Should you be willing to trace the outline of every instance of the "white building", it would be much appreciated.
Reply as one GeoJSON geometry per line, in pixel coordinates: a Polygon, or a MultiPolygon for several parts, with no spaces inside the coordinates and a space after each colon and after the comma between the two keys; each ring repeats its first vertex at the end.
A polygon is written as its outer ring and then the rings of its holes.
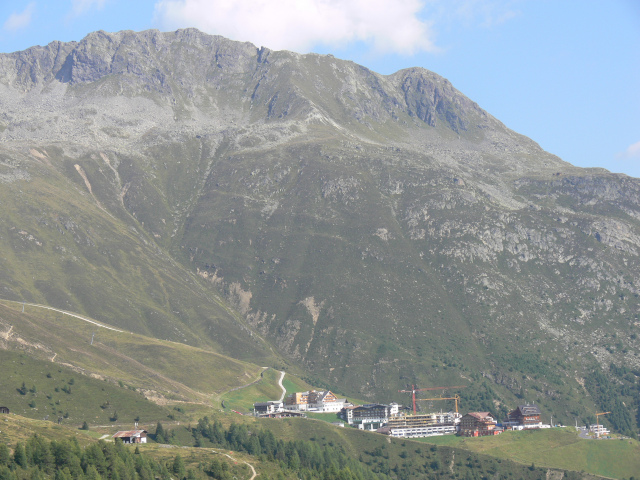
{"type": "Polygon", "coordinates": [[[603,436],[608,435],[610,434],[610,430],[606,429],[603,425],[590,425],[589,429],[590,433],[592,433],[597,436],[603,436]]]}
{"type": "Polygon", "coordinates": [[[299,392],[291,394],[286,398],[285,407],[288,410],[292,410],[309,411],[321,413],[325,413],[332,412],[336,413],[341,411],[348,403],[346,399],[338,399],[336,395],[329,391],[317,391],[313,390],[306,392],[299,392]]]}
{"type": "Polygon", "coordinates": [[[348,406],[343,408],[341,415],[344,420],[351,426],[355,426],[360,429],[369,430],[375,430],[386,425],[390,417],[398,414],[399,408],[399,404],[393,403],[389,405],[381,404],[368,404],[356,406],[348,406]]]}
{"type": "Polygon", "coordinates": [[[270,415],[278,413],[284,411],[283,402],[277,401],[269,401],[265,402],[260,402],[254,403],[254,415],[257,416],[270,415]]]}
{"type": "Polygon", "coordinates": [[[446,413],[419,415],[401,415],[390,417],[387,427],[390,435],[395,437],[410,438],[416,438],[437,435],[454,434],[458,431],[461,415],[453,412],[446,413]]]}

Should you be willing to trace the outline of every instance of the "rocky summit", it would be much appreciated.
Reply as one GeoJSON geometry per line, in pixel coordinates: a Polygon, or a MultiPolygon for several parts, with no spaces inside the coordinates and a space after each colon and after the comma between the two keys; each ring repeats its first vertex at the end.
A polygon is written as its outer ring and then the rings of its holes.
{"type": "Polygon", "coordinates": [[[437,74],[417,67],[385,76],[332,56],[275,51],[187,29],[174,32],[94,32],[79,42],[57,43],[0,56],[0,297],[35,302],[86,314],[112,325],[198,345],[206,344],[236,358],[265,361],[274,358],[304,372],[310,381],[362,398],[408,402],[397,390],[413,384],[421,386],[466,385],[467,406],[500,412],[519,401],[537,402],[545,414],[567,422],[600,408],[619,408],[620,430],[635,429],[640,342],[640,180],[598,169],[575,168],[509,129],[437,74]]]}

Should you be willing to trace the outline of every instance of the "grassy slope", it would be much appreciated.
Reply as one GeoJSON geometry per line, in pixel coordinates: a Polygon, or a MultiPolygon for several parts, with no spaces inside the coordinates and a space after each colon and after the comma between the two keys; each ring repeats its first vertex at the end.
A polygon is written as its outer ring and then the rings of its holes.
{"type": "Polygon", "coordinates": [[[297,392],[309,390],[309,385],[305,382],[296,377],[292,377],[291,375],[285,375],[282,384],[286,391],[286,395],[297,392]]]}
{"type": "MultiPolygon", "coordinates": [[[[178,453],[183,458],[186,468],[197,469],[201,462],[207,463],[214,459],[228,464],[233,475],[240,480],[251,478],[251,472],[245,462],[249,462],[256,467],[256,471],[268,478],[275,478],[279,469],[276,465],[266,462],[261,462],[257,458],[241,453],[209,448],[193,448],[162,445],[152,443],[145,445],[138,445],[142,452],[158,461],[171,464],[178,453]]],[[[18,442],[26,442],[32,435],[37,434],[49,440],[62,441],[76,439],[81,446],[86,446],[94,442],[102,435],[93,431],[83,431],[63,425],[58,425],[49,421],[38,420],[16,415],[1,415],[0,420],[0,442],[5,443],[11,448],[18,442]]],[[[115,428],[104,432],[111,434],[115,432],[115,428]]]]}
{"type": "Polygon", "coordinates": [[[212,397],[255,378],[261,368],[255,365],[226,357],[209,350],[126,332],[122,333],[101,328],[73,317],[59,313],[33,307],[26,307],[25,312],[21,313],[21,305],[4,302],[0,304],[0,332],[10,333],[3,342],[6,348],[27,350],[37,358],[67,365],[71,365],[87,374],[93,374],[155,392],[158,396],[178,400],[198,401],[208,403],[212,397]],[[91,338],[95,332],[94,344],[90,346],[91,338]]]}
{"type": "Polygon", "coordinates": [[[41,435],[50,440],[62,441],[63,440],[70,440],[75,437],[81,445],[86,445],[93,441],[93,437],[86,432],[63,425],[58,425],[50,421],[39,420],[12,414],[0,416],[0,442],[12,447],[19,441],[23,443],[35,434],[41,435]]]}
{"type": "Polygon", "coordinates": [[[617,478],[627,478],[640,472],[640,442],[633,440],[581,440],[572,428],[516,432],[506,432],[500,436],[479,438],[465,438],[449,436],[425,438],[427,442],[469,450],[519,462],[523,464],[532,464],[554,468],[589,472],[596,475],[617,478]]]}
{"type": "Polygon", "coordinates": [[[138,392],[126,387],[82,375],[65,366],[41,360],[33,359],[29,354],[12,351],[0,350],[0,386],[0,404],[9,407],[11,412],[32,418],[41,419],[47,417],[52,421],[44,425],[49,425],[57,421],[58,417],[67,417],[61,421],[66,425],[81,426],[84,421],[91,425],[108,424],[123,424],[130,428],[137,416],[143,421],[166,420],[168,415],[179,413],[167,407],[163,407],[147,400],[138,392]],[[24,381],[27,391],[24,395],[19,392],[24,381]],[[117,411],[117,421],[110,420],[117,411]]]}
{"type": "MultiPolygon", "coordinates": [[[[530,469],[531,462],[522,461],[522,465],[496,456],[490,447],[480,452],[465,451],[464,442],[458,440],[447,446],[429,446],[413,440],[395,439],[347,428],[338,428],[319,421],[299,419],[276,420],[272,419],[258,420],[248,417],[223,415],[221,419],[226,426],[232,421],[270,429],[277,437],[286,440],[310,440],[322,445],[339,445],[347,453],[375,470],[389,468],[392,476],[401,476],[408,479],[425,478],[439,469],[443,478],[448,478],[450,474],[462,479],[470,475],[492,476],[497,473],[504,477],[529,479],[544,478],[562,478],[562,472],[553,473],[541,468],[530,469]]],[[[637,456],[637,444],[633,452],[624,446],[627,442],[597,442],[604,447],[599,454],[590,449],[562,450],[575,444],[560,436],[554,440],[540,435],[521,436],[521,440],[511,439],[509,443],[521,441],[520,450],[526,450],[529,454],[547,458],[549,449],[558,450],[557,455],[590,455],[586,469],[583,464],[576,467],[587,473],[569,478],[594,479],[599,466],[616,462],[634,468],[624,457],[630,453],[637,456]]],[[[86,432],[45,421],[26,418],[12,414],[0,416],[0,442],[13,446],[18,441],[24,441],[35,433],[57,440],[77,438],[82,446],[96,440],[101,433],[111,433],[116,429],[100,428],[86,432]]],[[[195,467],[201,462],[206,462],[214,458],[225,461],[224,452],[232,455],[231,465],[240,465],[246,460],[257,468],[258,473],[270,478],[277,473],[278,467],[273,463],[261,461],[257,458],[217,448],[168,448],[151,443],[141,446],[142,451],[160,460],[172,461],[176,454],[180,453],[188,467],[195,467]]],[[[610,470],[607,475],[614,478],[627,478],[636,472],[620,468],[616,471],[610,470]]],[[[547,465],[552,468],[563,470],[571,468],[567,466],[547,465]]],[[[238,478],[244,478],[245,468],[237,470],[238,478]]],[[[488,438],[479,443],[486,445],[497,439],[488,438]]],[[[181,434],[175,436],[189,442],[189,437],[181,434]]],[[[186,434],[184,427],[172,427],[180,430],[186,434]]],[[[537,467],[541,467],[543,462],[535,462],[537,467]]],[[[576,442],[580,444],[591,442],[576,442]]]]}
{"type": "Polygon", "coordinates": [[[120,197],[121,189],[106,173],[111,171],[98,155],[71,160],[55,147],[40,148],[43,161],[15,152],[8,154],[12,162],[29,172],[30,180],[5,183],[0,191],[0,252],[0,298],[38,303],[90,316],[102,322],[138,333],[215,349],[219,352],[250,361],[269,362],[273,356],[268,347],[258,336],[250,334],[239,317],[217,293],[213,292],[192,272],[185,270],[160,248],[153,234],[144,233],[144,224],[126,211],[120,197]],[[81,168],[88,184],[77,170],[76,166],[81,168]]]}
{"type": "MultiPolygon", "coordinates": [[[[41,417],[39,412],[28,407],[31,397],[17,395],[16,390],[24,380],[29,389],[35,384],[40,395],[56,386],[61,389],[64,384],[39,383],[49,371],[54,372],[61,368],[78,380],[93,377],[103,388],[110,387],[116,391],[139,392],[162,406],[167,403],[182,409],[189,418],[196,419],[211,414],[211,407],[218,407],[222,399],[228,408],[249,412],[254,402],[281,398],[281,390],[277,383],[280,371],[233,359],[205,349],[131,333],[108,330],[69,315],[28,305],[22,313],[22,304],[0,300],[0,353],[13,361],[19,357],[20,372],[6,378],[7,391],[26,401],[9,407],[20,406],[20,413],[41,417]],[[25,371],[25,362],[30,366],[25,371]]],[[[148,407],[129,408],[132,418],[140,414],[145,422],[153,417],[160,421],[170,413],[180,416],[170,409],[159,414],[154,410],[155,404],[147,401],[148,407]]],[[[313,388],[288,372],[283,383],[288,392],[307,390],[313,388]]],[[[70,397],[63,393],[61,399],[72,409],[77,409],[77,394],[70,397]]],[[[100,423],[94,414],[83,414],[83,418],[76,417],[76,422],[100,423]]],[[[132,393],[138,400],[145,400],[141,395],[132,393]]],[[[87,398],[87,406],[96,403],[87,398]]],[[[108,416],[101,417],[103,424],[108,416]]]]}
{"type": "Polygon", "coordinates": [[[266,369],[249,382],[254,382],[242,388],[225,393],[220,399],[224,402],[226,408],[247,412],[251,411],[255,402],[262,402],[270,400],[276,400],[280,398],[282,392],[277,382],[280,376],[280,372],[273,369],[266,369]]]}
{"type": "MultiPolygon", "coordinates": [[[[346,452],[370,466],[380,465],[384,461],[393,469],[394,466],[408,474],[407,478],[425,478],[430,472],[431,463],[437,461],[441,464],[449,465],[463,478],[474,471],[483,475],[500,472],[501,476],[509,476],[513,478],[528,478],[527,475],[534,475],[530,478],[539,478],[540,470],[533,472],[528,468],[532,462],[503,457],[496,458],[491,451],[476,451],[468,450],[457,442],[452,446],[427,447],[421,442],[415,440],[390,438],[379,434],[364,432],[351,428],[334,427],[325,422],[301,419],[289,419],[283,420],[265,419],[260,421],[264,427],[273,430],[277,436],[288,440],[303,439],[311,439],[324,443],[342,445],[346,452]],[[378,448],[382,451],[381,456],[375,453],[378,448]]],[[[595,465],[585,463],[574,466],[574,470],[588,472],[581,478],[589,478],[593,475],[603,475],[595,465]]],[[[533,454],[544,455],[545,450],[553,447],[542,441],[534,447],[533,454]]],[[[614,457],[628,453],[624,447],[615,445],[607,454],[614,457]]],[[[627,477],[634,474],[633,470],[625,469],[612,476],[616,478],[627,477]]],[[[543,466],[555,469],[571,470],[571,467],[559,465],[543,465],[535,462],[537,467],[543,466]]],[[[458,437],[439,437],[453,439],[458,437]]]]}
{"type": "MultiPolygon", "coordinates": [[[[225,393],[221,398],[225,403],[226,408],[247,412],[252,411],[254,402],[263,402],[271,400],[276,400],[281,397],[282,391],[278,385],[278,380],[280,376],[280,372],[273,369],[269,369],[264,371],[256,381],[241,388],[225,393]]],[[[291,393],[311,390],[315,388],[297,377],[287,373],[282,382],[288,396],[291,393]]],[[[336,413],[325,414],[313,413],[308,413],[309,417],[332,422],[338,420],[336,413]]],[[[359,404],[366,403],[363,400],[349,399],[353,404],[359,404]]],[[[322,388],[315,387],[316,391],[322,388]]]]}

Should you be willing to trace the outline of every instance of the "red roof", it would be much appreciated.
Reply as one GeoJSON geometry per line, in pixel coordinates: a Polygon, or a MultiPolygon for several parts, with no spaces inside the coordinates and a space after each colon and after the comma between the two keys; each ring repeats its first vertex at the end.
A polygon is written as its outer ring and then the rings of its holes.
{"type": "Polygon", "coordinates": [[[487,416],[490,416],[489,412],[471,412],[467,414],[480,420],[484,420],[487,416]]]}
{"type": "Polygon", "coordinates": [[[112,438],[122,438],[137,437],[141,435],[143,433],[147,433],[147,431],[143,430],[131,430],[129,431],[120,431],[113,435],[112,438]]]}

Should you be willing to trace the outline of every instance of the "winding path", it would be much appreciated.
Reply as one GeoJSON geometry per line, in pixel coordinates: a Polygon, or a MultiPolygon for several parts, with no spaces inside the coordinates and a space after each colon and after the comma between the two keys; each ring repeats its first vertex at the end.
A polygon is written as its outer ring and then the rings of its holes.
{"type": "MultiPolygon", "coordinates": [[[[257,473],[253,465],[243,460],[239,460],[244,464],[248,465],[252,472],[252,477],[248,480],[254,480],[257,475],[257,473]]],[[[231,459],[232,461],[236,462],[237,460],[230,455],[225,453],[219,452],[215,450],[212,449],[214,452],[219,454],[224,455],[231,459]]]]}
{"type": "Polygon", "coordinates": [[[262,374],[270,367],[262,367],[263,370],[261,371],[259,377],[258,375],[257,379],[245,385],[240,385],[242,386],[235,387],[223,393],[222,395],[248,387],[257,383],[262,379],[262,374]]]}
{"type": "MultiPolygon", "coordinates": [[[[236,463],[240,462],[246,464],[250,468],[252,472],[252,476],[247,480],[254,480],[257,475],[258,475],[253,465],[246,461],[237,459],[233,457],[229,454],[223,452],[212,448],[206,449],[209,450],[216,454],[224,455],[236,463]]],[[[179,448],[183,449],[196,448],[200,447],[179,446],[166,444],[159,444],[160,447],[167,448],[179,448]]]]}
{"type": "Polygon", "coordinates": [[[2,301],[22,304],[28,306],[42,308],[58,312],[76,318],[103,328],[121,333],[124,333],[124,331],[102,324],[94,320],[66,311],[43,305],[23,302],[16,301],[10,300],[0,299],[2,301]]]}
{"type": "Polygon", "coordinates": [[[279,380],[278,379],[278,384],[282,391],[282,394],[279,400],[282,403],[286,394],[286,390],[282,383],[286,372],[282,371],[279,373],[281,374],[279,380]]]}

